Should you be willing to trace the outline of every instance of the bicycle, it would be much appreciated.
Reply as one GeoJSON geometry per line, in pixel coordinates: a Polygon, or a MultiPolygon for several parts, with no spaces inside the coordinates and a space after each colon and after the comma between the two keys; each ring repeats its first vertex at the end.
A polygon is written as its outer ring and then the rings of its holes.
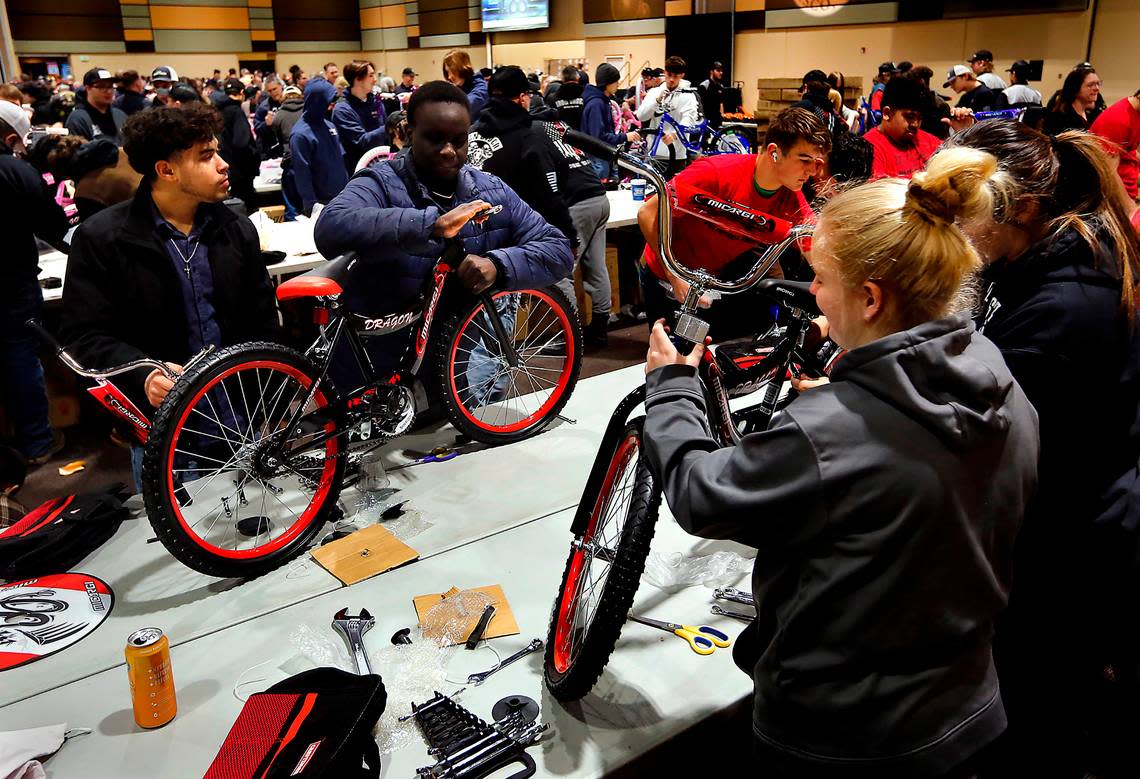
{"type": "MultiPolygon", "coordinates": [[[[647,129],[640,131],[647,136],[653,135],[652,143],[646,139],[645,155],[648,159],[659,160],[663,163],[667,162],[671,171],[676,163],[676,148],[671,144],[666,145],[668,157],[657,157],[663,135],[667,127],[677,138],[690,155],[699,156],[710,156],[722,154],[751,154],[751,147],[747,139],[734,129],[712,128],[705,117],[701,116],[698,125],[682,125],[666,109],[655,115],[660,120],[656,128],[647,129]]],[[[688,88],[675,90],[678,93],[688,93],[697,94],[697,90],[688,88]]]]}
{"type": "MultiPolygon", "coordinates": [[[[359,258],[351,252],[278,286],[277,300],[312,299],[319,336],[304,353],[272,342],[244,343],[194,356],[150,420],[106,378],[145,366],[171,372],[156,360],[142,360],[105,371],[85,369],[56,345],[63,361],[77,373],[97,379],[98,399],[129,424],[144,448],[142,488],[147,515],[158,538],[174,557],[196,571],[219,577],[252,577],[268,572],[307,547],[335,512],[348,454],[360,455],[409,430],[431,390],[439,394],[447,418],[462,433],[484,444],[512,443],[536,434],[559,416],[577,381],[581,360],[581,331],[567,299],[555,288],[487,292],[474,296],[450,282],[465,253],[459,240],[451,240],[435,265],[419,300],[398,310],[366,315],[348,311],[339,299],[350,283],[359,258]],[[364,345],[371,335],[393,337],[403,350],[394,370],[376,369],[364,345]],[[334,386],[329,374],[340,345],[347,348],[347,357],[364,381],[350,392],[334,386]],[[349,447],[350,432],[359,439],[349,447]]],[[[497,206],[472,216],[478,221],[502,210],[497,206]]]]}
{"type": "MultiPolygon", "coordinates": [[[[633,601],[653,537],[662,494],[641,452],[644,415],[630,419],[631,412],[645,400],[644,384],[622,399],[610,418],[570,528],[574,537],[552,612],[544,661],[544,683],[553,696],[564,701],[575,700],[587,694],[599,677],[614,648],[633,601]]],[[[763,244],[776,237],[741,278],[729,282],[679,264],[670,253],[672,198],[658,198],[658,254],[669,269],[692,285],[674,327],[673,341],[691,345],[704,342],[709,326],[698,316],[698,301],[708,289],[731,295],[754,289],[773,298],[787,314],[786,324],[735,350],[722,347],[706,351],[697,373],[705,390],[709,429],[722,446],[736,445],[746,433],[766,428],[773,414],[792,400],[795,391],[784,391],[787,376],[828,373],[841,353],[832,343],[813,341],[813,317],[819,314],[808,283],[764,278],[784,249],[811,236],[811,226],[789,226],[737,203],[696,192],[685,206],[722,229],[763,244]],[[729,401],[763,390],[761,400],[750,408],[734,410],[729,401]]],[[[661,192],[669,191],[656,168],[635,156],[568,131],[567,141],[649,179],[661,192]]]]}

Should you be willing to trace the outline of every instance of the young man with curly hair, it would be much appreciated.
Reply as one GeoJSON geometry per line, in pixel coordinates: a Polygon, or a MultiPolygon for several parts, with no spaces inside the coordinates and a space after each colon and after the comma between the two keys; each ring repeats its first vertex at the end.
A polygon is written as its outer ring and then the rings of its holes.
{"type": "MultiPolygon", "coordinates": [[[[217,110],[199,102],[176,108],[161,108],[132,115],[123,129],[124,150],[133,168],[144,176],[134,198],[105,209],[80,225],[72,240],[63,299],[62,335],[83,363],[102,368],[146,357],[167,361],[175,372],[206,345],[221,346],[274,337],[277,322],[274,298],[253,224],[222,205],[229,192],[228,164],[219,156],[217,138],[223,123],[217,110]]],[[[161,372],[142,369],[119,385],[141,410],[157,407],[173,385],[161,372]]],[[[141,452],[132,453],[137,485],[141,452]]]]}

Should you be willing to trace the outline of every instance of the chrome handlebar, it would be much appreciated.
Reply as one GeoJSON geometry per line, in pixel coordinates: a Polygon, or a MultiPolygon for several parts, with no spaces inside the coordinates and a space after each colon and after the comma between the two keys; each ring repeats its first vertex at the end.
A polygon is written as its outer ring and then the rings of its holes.
{"type": "Polygon", "coordinates": [[[652,164],[625,151],[616,151],[616,161],[621,167],[644,176],[652,183],[657,192],[658,224],[658,255],[670,273],[687,281],[691,287],[700,287],[701,292],[711,290],[726,294],[737,294],[749,289],[765,276],[785,249],[797,240],[812,235],[813,226],[799,225],[793,227],[785,239],[767,247],[749,270],[741,277],[733,281],[725,281],[701,269],[691,269],[678,262],[671,253],[672,229],[672,211],[664,179],[652,164]]]}
{"type": "MultiPolygon", "coordinates": [[[[178,374],[174,373],[164,362],[149,358],[138,359],[109,369],[94,369],[85,367],[80,363],[35,319],[30,319],[25,322],[26,326],[34,332],[40,340],[44,342],[68,368],[77,374],[86,378],[99,379],[105,379],[141,368],[148,368],[157,369],[172,381],[178,379],[178,374]]],[[[192,363],[202,355],[210,351],[213,347],[207,347],[200,355],[196,356],[192,363]]]]}

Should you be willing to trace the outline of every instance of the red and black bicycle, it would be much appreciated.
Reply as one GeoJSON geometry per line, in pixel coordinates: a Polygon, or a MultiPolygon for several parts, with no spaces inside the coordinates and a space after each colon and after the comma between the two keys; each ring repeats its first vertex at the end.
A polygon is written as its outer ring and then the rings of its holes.
{"type": "MultiPolygon", "coordinates": [[[[808,283],[765,278],[783,251],[798,243],[804,249],[812,226],[795,226],[737,203],[682,185],[667,185],[652,163],[577,133],[566,132],[566,141],[597,157],[611,159],[637,175],[646,177],[663,196],[658,198],[658,252],[669,271],[690,283],[688,297],[680,305],[673,339],[682,350],[704,341],[710,325],[699,317],[699,300],[709,289],[728,295],[754,290],[772,300],[784,314],[777,325],[756,339],[722,345],[706,351],[697,372],[706,397],[707,422],[711,433],[721,446],[734,446],[749,432],[766,429],[773,415],[795,396],[786,379],[795,374],[820,375],[828,372],[840,353],[832,342],[821,340],[811,318],[819,315],[808,283]],[[756,246],[754,264],[741,278],[729,281],[677,263],[671,252],[672,214],[684,211],[715,229],[756,246]]],[[[559,700],[575,700],[587,694],[600,676],[613,651],[634,599],[648,556],[660,505],[661,489],[644,456],[642,437],[645,415],[630,417],[645,400],[644,384],[622,399],[610,418],[570,528],[573,537],[563,577],[553,604],[544,665],[546,687],[559,700]]]]}
{"type": "Polygon", "coordinates": [[[348,456],[357,456],[408,430],[430,395],[438,397],[450,422],[461,432],[486,444],[512,443],[536,434],[557,417],[575,387],[581,362],[581,329],[567,299],[555,288],[512,290],[471,295],[452,279],[465,253],[454,240],[437,262],[420,299],[406,309],[365,316],[347,310],[340,299],[359,261],[354,254],[344,255],[277,287],[278,300],[312,298],[320,337],[303,353],[272,342],[245,343],[196,356],[186,367],[150,422],[107,378],[140,367],[167,368],[152,360],[103,371],[87,370],[59,348],[61,358],[74,370],[99,382],[93,392],[110,411],[128,421],[145,446],[141,484],[148,517],[160,541],[179,561],[200,572],[221,577],[251,577],[267,572],[307,547],[335,510],[348,456]],[[389,336],[404,350],[395,370],[376,369],[364,343],[372,336],[389,336]],[[335,388],[329,372],[335,357],[354,363],[362,381],[351,391],[335,388]]]}

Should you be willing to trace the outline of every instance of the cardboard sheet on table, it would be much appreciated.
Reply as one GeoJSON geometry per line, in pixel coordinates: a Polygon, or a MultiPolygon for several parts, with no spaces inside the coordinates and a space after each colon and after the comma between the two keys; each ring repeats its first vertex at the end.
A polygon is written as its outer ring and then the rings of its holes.
{"type": "MultiPolygon", "coordinates": [[[[487,639],[519,634],[521,632],[501,585],[491,585],[472,588],[466,591],[483,593],[491,599],[495,612],[483,636],[487,639]]],[[[413,597],[413,604],[417,613],[418,620],[421,625],[428,611],[446,597],[461,591],[453,587],[448,592],[422,595],[413,597]]],[[[481,615],[473,613],[470,626],[464,633],[464,638],[475,628],[481,615]]]]}
{"type": "Polygon", "coordinates": [[[348,586],[418,558],[418,552],[401,541],[388,530],[378,525],[373,525],[313,550],[311,554],[315,561],[348,586]]]}

